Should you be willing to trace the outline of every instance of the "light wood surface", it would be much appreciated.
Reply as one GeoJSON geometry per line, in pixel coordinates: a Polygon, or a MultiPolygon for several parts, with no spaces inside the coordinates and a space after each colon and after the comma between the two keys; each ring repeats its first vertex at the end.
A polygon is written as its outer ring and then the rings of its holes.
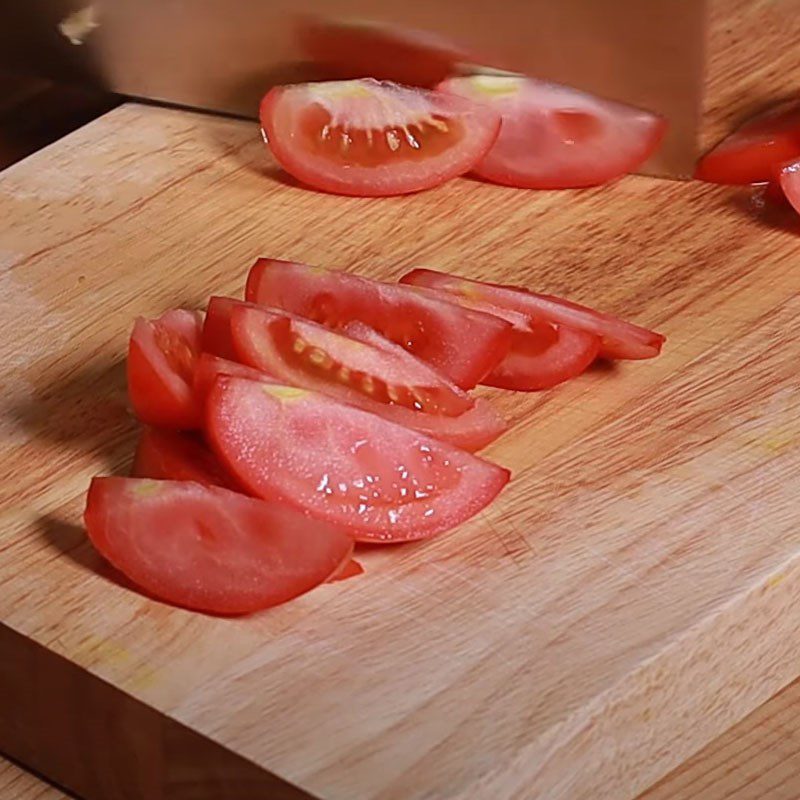
{"type": "Polygon", "coordinates": [[[800,682],[795,682],[705,748],[684,765],[641,796],[638,800],[797,800],[800,796],[800,682]]]}
{"type": "Polygon", "coordinates": [[[581,193],[525,193],[463,179],[419,196],[381,200],[346,199],[307,192],[276,175],[251,124],[134,105],[123,107],[0,175],[4,392],[0,468],[0,630],[5,659],[0,661],[0,748],[89,799],[123,797],[130,770],[162,787],[180,779],[187,764],[214,763],[214,789],[203,795],[193,774],[193,797],[221,797],[237,781],[276,788],[271,796],[419,800],[423,798],[632,798],[790,682],[797,674],[800,527],[798,523],[800,290],[795,221],[770,221],[742,205],[725,189],[639,178],[581,193]],[[335,265],[390,279],[414,264],[515,282],[573,297],[662,330],[670,339],[659,360],[597,370],[554,392],[528,396],[492,393],[515,427],[486,454],[512,469],[515,477],[496,503],[474,521],[430,544],[364,553],[366,577],[321,589],[286,606],[246,620],[214,619],[158,605],[118,584],[86,543],[79,521],[89,476],[128,467],[135,427],[126,406],[122,365],[131,317],[178,305],[199,306],[211,292],[236,292],[256,254],[335,265]]]}
{"type": "Polygon", "coordinates": [[[0,756],[0,798],[7,800],[69,800],[67,795],[14,764],[0,756]]]}

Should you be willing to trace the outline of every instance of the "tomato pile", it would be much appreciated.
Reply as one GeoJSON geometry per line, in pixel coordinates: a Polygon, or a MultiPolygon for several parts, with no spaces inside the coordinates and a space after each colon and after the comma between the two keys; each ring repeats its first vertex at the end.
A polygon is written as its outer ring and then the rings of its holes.
{"type": "Polygon", "coordinates": [[[580,374],[595,358],[642,359],[659,355],[664,336],[560,298],[422,269],[411,270],[396,285],[297,263],[259,259],[248,274],[244,300],[212,296],[204,313],[171,309],[155,320],[136,319],[130,339],[127,366],[130,403],[142,426],[131,477],[94,477],[88,495],[84,523],[96,549],[136,585],[154,597],[192,609],[219,614],[244,614],[289,600],[322,583],[358,575],[363,569],[352,557],[356,542],[384,544],[421,540],[449,530],[480,512],[497,496],[511,476],[506,469],[474,454],[506,431],[508,425],[487,399],[469,394],[478,383],[525,391],[549,387],[580,374]]]}
{"type": "Polygon", "coordinates": [[[730,185],[760,185],[765,187],[765,197],[774,200],[787,200],[796,211],[800,212],[800,104],[796,100],[780,104],[749,120],[700,159],[694,177],[709,182],[730,185]]]}
{"type": "Polygon", "coordinates": [[[292,176],[315,189],[347,195],[376,196],[404,194],[437,186],[452,178],[470,172],[488,181],[516,187],[546,189],[584,187],[606,183],[638,168],[656,151],[666,131],[666,122],[656,114],[589,95],[570,88],[528,78],[499,75],[446,78],[432,90],[367,78],[280,86],[270,90],[261,102],[260,117],[263,135],[275,159],[292,176]]]}

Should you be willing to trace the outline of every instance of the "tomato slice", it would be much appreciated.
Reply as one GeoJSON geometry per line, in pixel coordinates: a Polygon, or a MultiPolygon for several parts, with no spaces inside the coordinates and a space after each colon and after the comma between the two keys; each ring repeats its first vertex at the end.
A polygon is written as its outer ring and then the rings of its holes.
{"type": "Polygon", "coordinates": [[[179,480],[192,481],[210,486],[220,486],[232,489],[238,489],[234,481],[226,473],[213,454],[200,439],[190,434],[146,427],[141,431],[135,454],[132,470],[132,477],[165,480],[179,480]]]}
{"type": "Polygon", "coordinates": [[[89,491],[84,519],[90,540],[101,554],[135,584],[157,598],[192,609],[221,614],[243,614],[269,607],[303,594],[338,572],[349,561],[353,548],[352,540],[336,527],[308,517],[278,503],[269,504],[219,487],[211,487],[188,481],[160,481],[113,477],[93,478],[89,491]]]}
{"type": "Polygon", "coordinates": [[[442,37],[429,32],[411,29],[392,24],[362,20],[345,20],[304,17],[298,27],[298,41],[305,55],[322,68],[328,76],[343,79],[354,79],[366,76],[398,83],[431,88],[453,72],[457,63],[469,59],[464,51],[442,37]]]}
{"type": "Polygon", "coordinates": [[[362,196],[381,196],[403,194],[430,188],[469,171],[482,159],[496,139],[500,128],[500,116],[491,109],[466,99],[369,79],[301,84],[273,88],[261,101],[260,118],[265,137],[276,160],[288,173],[309,186],[333,193],[362,196]]]}
{"type": "Polygon", "coordinates": [[[534,322],[547,322],[585,332],[601,338],[599,356],[616,359],[643,359],[657,357],[665,340],[663,335],[635,325],[608,314],[554,296],[539,294],[517,287],[483,282],[450,275],[427,269],[414,269],[400,279],[402,283],[437,289],[453,295],[486,302],[491,305],[525,314],[534,322]]]}
{"type": "Polygon", "coordinates": [[[459,306],[436,297],[425,296],[409,287],[383,283],[346,273],[269,259],[259,259],[251,269],[247,279],[246,299],[257,304],[284,309],[334,329],[343,328],[350,322],[361,321],[429,364],[463,389],[473,388],[504,356],[510,345],[511,325],[493,316],[459,306]]]}
{"type": "Polygon", "coordinates": [[[271,375],[281,382],[321,392],[339,400],[471,451],[483,448],[507,429],[507,424],[487,401],[475,402],[464,392],[400,347],[387,341],[382,348],[327,329],[314,323],[296,318],[292,319],[270,310],[241,304],[232,314],[233,339],[241,360],[271,375]]]}
{"type": "Polygon", "coordinates": [[[782,163],[800,158],[800,105],[795,100],[772,108],[748,121],[717,145],[698,162],[695,173],[697,179],[713,183],[739,185],[771,181],[782,163]]]}
{"type": "Polygon", "coordinates": [[[352,406],[342,405],[323,395],[294,387],[265,385],[241,379],[221,377],[211,391],[207,405],[206,432],[214,452],[244,486],[256,496],[283,501],[321,519],[346,527],[356,540],[388,543],[426,538],[457,525],[479,512],[496,496],[509,479],[508,471],[466,452],[352,406]]]}
{"type": "Polygon", "coordinates": [[[200,415],[192,389],[194,366],[201,349],[201,318],[199,314],[185,310],[170,310],[155,320],[137,319],[130,338],[127,365],[128,393],[135,413],[140,420],[154,426],[177,429],[188,429],[199,427],[200,415]]]}
{"type": "MultiPolygon", "coordinates": [[[[513,324],[511,346],[505,357],[481,382],[494,387],[519,391],[533,391],[547,389],[580,375],[599,355],[600,339],[596,335],[548,322],[533,320],[525,314],[478,299],[474,294],[454,293],[417,285],[417,291],[437,294],[448,297],[459,305],[492,314],[513,324]]],[[[415,270],[400,280],[414,281],[415,270]]]]}
{"type": "Polygon", "coordinates": [[[485,103],[502,115],[502,127],[495,144],[473,171],[478,175],[493,182],[522,188],[545,189],[577,188],[602,184],[636,170],[656,151],[668,127],[664,119],[650,112],[594,96],[568,87],[522,77],[493,75],[449,78],[437,87],[442,92],[485,103]]]}
{"type": "Polygon", "coordinates": [[[785,198],[798,213],[800,213],[800,160],[796,160],[783,165],[780,170],[779,183],[785,198]]]}
{"type": "Polygon", "coordinates": [[[194,390],[198,403],[203,407],[208,394],[218,376],[234,376],[267,383],[275,383],[275,380],[261,371],[240,363],[207,353],[202,353],[198,359],[194,377],[194,390]]]}

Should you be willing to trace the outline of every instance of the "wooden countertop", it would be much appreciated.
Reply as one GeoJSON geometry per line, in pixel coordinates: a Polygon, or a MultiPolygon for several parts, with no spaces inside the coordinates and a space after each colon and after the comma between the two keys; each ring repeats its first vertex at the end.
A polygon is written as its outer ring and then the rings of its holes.
{"type": "Polygon", "coordinates": [[[0,345],[8,382],[3,401],[0,644],[11,657],[0,668],[0,684],[14,703],[4,710],[26,735],[0,737],[0,747],[93,800],[135,763],[155,780],[189,779],[203,787],[225,776],[279,788],[288,797],[419,799],[426,792],[509,797],[630,798],[643,790],[796,677],[799,530],[794,510],[800,472],[800,399],[796,390],[800,312],[796,225],[755,214],[722,189],[633,178],[604,189],[575,193],[525,193],[465,180],[413,197],[372,201],[319,195],[287,183],[269,164],[252,125],[203,115],[131,105],[118,109],[0,175],[6,338],[0,345]],[[257,253],[338,266],[388,278],[421,264],[555,291],[663,329],[670,341],[660,360],[590,374],[554,392],[526,397],[489,392],[516,427],[486,454],[513,469],[515,480],[483,516],[438,541],[396,552],[370,551],[365,577],[245,621],[211,619],[156,604],[116,584],[85,542],[79,518],[89,475],[127,466],[135,429],[126,411],[121,365],[131,318],[177,304],[198,305],[210,292],[235,292],[257,253]],[[83,700],[88,697],[112,725],[99,736],[83,700]],[[121,759],[107,748],[121,735],[138,757],[121,759]],[[155,741],[171,742],[167,774],[155,741]],[[23,688],[35,678],[39,692],[36,708],[23,688]]]}

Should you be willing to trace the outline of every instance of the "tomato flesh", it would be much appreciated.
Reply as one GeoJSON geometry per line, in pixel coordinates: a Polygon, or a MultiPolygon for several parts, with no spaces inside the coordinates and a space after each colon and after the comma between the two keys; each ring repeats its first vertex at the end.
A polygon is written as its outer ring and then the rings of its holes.
{"type": "Polygon", "coordinates": [[[643,359],[657,357],[665,340],[663,335],[635,325],[613,316],[554,296],[535,293],[518,287],[495,284],[463,278],[425,269],[416,269],[401,278],[402,283],[436,289],[456,296],[461,296],[526,315],[535,322],[546,322],[584,332],[600,338],[599,355],[606,358],[621,359],[643,359]]]}
{"type": "Polygon", "coordinates": [[[358,541],[397,542],[425,538],[448,529],[474,516],[497,495],[509,478],[508,471],[457,448],[354,407],[339,404],[323,395],[293,387],[263,385],[236,378],[219,378],[208,398],[206,429],[212,449],[238,480],[254,495],[286,502],[316,517],[347,528],[358,541]]]}
{"type": "Polygon", "coordinates": [[[410,287],[383,283],[346,273],[326,270],[301,264],[260,258],[251,269],[247,279],[246,300],[257,304],[287,310],[333,329],[341,329],[353,321],[363,322],[429,364],[463,389],[471,389],[503,358],[510,344],[511,325],[493,316],[419,293],[410,287]]]}
{"type": "Polygon", "coordinates": [[[234,376],[267,383],[275,383],[274,379],[261,371],[235,361],[230,360],[208,353],[202,353],[198,359],[194,377],[194,391],[197,401],[202,408],[209,392],[217,378],[221,376],[234,376]]]}
{"type": "Polygon", "coordinates": [[[776,106],[749,120],[706,154],[698,163],[695,173],[696,178],[704,181],[721,184],[740,185],[772,181],[782,163],[800,158],[800,104],[793,101],[776,106]]]}
{"type": "Polygon", "coordinates": [[[171,310],[154,320],[137,319],[130,338],[127,365],[128,393],[135,413],[141,421],[154,426],[176,429],[191,429],[199,426],[200,414],[192,389],[194,367],[201,348],[201,317],[194,312],[183,310],[171,310]]]}
{"type": "Polygon", "coordinates": [[[220,486],[232,489],[237,489],[234,481],[225,471],[211,452],[200,439],[190,434],[145,427],[140,434],[136,449],[132,471],[132,477],[165,480],[177,480],[192,481],[210,486],[220,486]]]}
{"type": "Polygon", "coordinates": [[[507,424],[486,400],[476,402],[425,364],[398,346],[384,340],[384,347],[376,347],[374,343],[351,338],[305,320],[288,318],[277,312],[242,304],[233,311],[232,326],[234,343],[242,361],[268,373],[281,382],[321,392],[395,422],[472,451],[484,447],[506,430],[507,424]]]}
{"type": "Polygon", "coordinates": [[[351,559],[353,541],[338,528],[306,516],[278,503],[269,504],[219,487],[211,487],[188,481],[161,481],[108,477],[92,479],[84,519],[89,537],[100,554],[138,586],[159,599],[191,609],[220,614],[244,614],[279,604],[306,592],[333,576],[351,559]]]}
{"type": "Polygon", "coordinates": [[[382,196],[408,193],[430,188],[469,171],[487,152],[497,137],[500,127],[500,116],[489,108],[465,99],[370,79],[299,84],[273,88],[263,99],[260,109],[261,126],[273,156],[286,171],[305,184],[324,191],[357,196],[382,196]]]}
{"type": "Polygon", "coordinates": [[[638,169],[658,148],[666,131],[666,121],[656,114],[619,103],[605,100],[571,88],[527,78],[508,76],[473,76],[447,79],[437,87],[440,91],[484,103],[497,110],[502,115],[502,126],[496,142],[474,169],[475,174],[493,182],[522,188],[545,189],[577,188],[602,184],[638,169]]]}

